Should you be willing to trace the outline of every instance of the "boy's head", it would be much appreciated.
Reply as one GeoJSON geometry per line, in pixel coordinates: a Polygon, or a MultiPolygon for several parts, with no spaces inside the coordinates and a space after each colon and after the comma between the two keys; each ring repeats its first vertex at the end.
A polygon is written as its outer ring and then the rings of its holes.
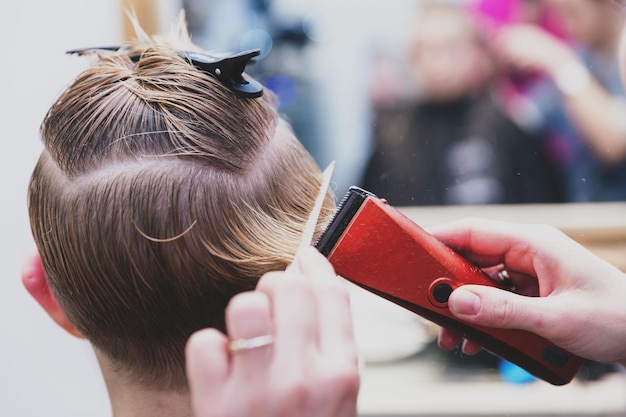
{"type": "MultiPolygon", "coordinates": [[[[277,112],[269,92],[258,98],[240,98],[215,78],[192,65],[179,55],[180,50],[191,49],[191,45],[172,47],[167,42],[145,37],[125,52],[94,54],[94,62],[64,91],[50,109],[42,125],[41,134],[45,148],[34,171],[28,193],[31,226],[53,297],[71,324],[81,333],[123,378],[159,389],[184,389],[184,346],[191,333],[206,326],[224,329],[224,310],[230,298],[236,293],[254,288],[258,278],[267,271],[285,268],[293,256],[321,183],[321,171],[277,112]],[[128,55],[142,53],[136,63],[128,55]]],[[[328,221],[334,207],[333,196],[328,193],[319,225],[328,221]]]]}

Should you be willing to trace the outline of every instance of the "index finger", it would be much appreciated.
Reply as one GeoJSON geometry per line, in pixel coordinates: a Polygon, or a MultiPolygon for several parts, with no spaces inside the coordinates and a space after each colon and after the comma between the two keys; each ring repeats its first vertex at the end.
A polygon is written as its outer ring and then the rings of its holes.
{"type": "Polygon", "coordinates": [[[547,233],[544,226],[512,223],[492,220],[478,219],[466,219],[448,223],[431,228],[429,232],[437,238],[479,266],[483,267],[503,263],[509,268],[531,275],[535,275],[534,258],[544,240],[541,236],[547,233]]]}
{"type": "Polygon", "coordinates": [[[299,252],[297,265],[299,272],[312,284],[319,304],[318,310],[319,324],[319,344],[322,352],[342,357],[348,357],[354,354],[355,348],[351,311],[348,291],[342,280],[338,277],[329,261],[313,247],[309,247],[299,252]]]}
{"type": "Polygon", "coordinates": [[[316,347],[318,342],[317,319],[317,305],[314,292],[309,283],[291,267],[289,272],[276,271],[265,274],[259,281],[257,285],[257,291],[264,292],[270,301],[274,325],[275,349],[276,357],[287,362],[297,363],[302,361],[303,355],[316,347]]]}

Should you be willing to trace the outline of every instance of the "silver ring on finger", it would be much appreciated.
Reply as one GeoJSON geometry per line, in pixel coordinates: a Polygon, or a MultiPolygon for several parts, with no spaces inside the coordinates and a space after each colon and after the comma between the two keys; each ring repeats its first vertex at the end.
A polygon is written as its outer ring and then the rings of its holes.
{"type": "Polygon", "coordinates": [[[514,291],[515,289],[515,284],[510,275],[507,269],[504,269],[503,267],[498,270],[497,276],[502,286],[509,290],[514,291]]]}
{"type": "Polygon", "coordinates": [[[228,345],[228,349],[231,354],[235,354],[263,347],[270,345],[274,343],[274,339],[273,335],[268,334],[251,338],[243,338],[237,339],[230,341],[228,345]]]}

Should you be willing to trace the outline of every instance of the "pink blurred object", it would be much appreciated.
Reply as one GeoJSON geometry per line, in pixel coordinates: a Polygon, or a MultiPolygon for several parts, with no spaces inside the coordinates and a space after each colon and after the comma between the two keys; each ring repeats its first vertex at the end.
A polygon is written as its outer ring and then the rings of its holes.
{"type": "MultiPolygon", "coordinates": [[[[468,12],[474,19],[480,31],[487,40],[497,37],[499,30],[509,25],[518,24],[532,24],[540,27],[554,36],[567,42],[568,40],[560,24],[558,14],[542,2],[535,0],[466,0],[465,5],[468,12]]],[[[495,95],[505,111],[516,120],[531,121],[536,118],[535,111],[527,96],[529,89],[545,78],[543,74],[506,68],[501,70],[493,86],[495,95]]]]}
{"type": "Polygon", "coordinates": [[[564,39],[566,38],[560,24],[558,16],[553,10],[546,6],[537,6],[540,10],[535,21],[528,21],[524,14],[525,3],[530,0],[470,0],[465,4],[468,10],[476,20],[480,29],[488,35],[492,34],[502,27],[510,24],[519,23],[530,23],[538,25],[555,36],[564,39]]]}

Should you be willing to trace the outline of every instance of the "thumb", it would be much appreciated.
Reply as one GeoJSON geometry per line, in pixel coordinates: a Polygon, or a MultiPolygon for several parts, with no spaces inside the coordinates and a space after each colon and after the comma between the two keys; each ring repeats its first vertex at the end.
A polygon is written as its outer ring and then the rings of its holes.
{"type": "Polygon", "coordinates": [[[542,300],[538,297],[530,297],[491,287],[474,285],[464,285],[454,290],[449,299],[448,306],[452,314],[461,320],[473,324],[488,327],[518,329],[526,330],[536,333],[540,332],[539,325],[547,315],[545,310],[547,304],[540,304],[542,300]]]}

